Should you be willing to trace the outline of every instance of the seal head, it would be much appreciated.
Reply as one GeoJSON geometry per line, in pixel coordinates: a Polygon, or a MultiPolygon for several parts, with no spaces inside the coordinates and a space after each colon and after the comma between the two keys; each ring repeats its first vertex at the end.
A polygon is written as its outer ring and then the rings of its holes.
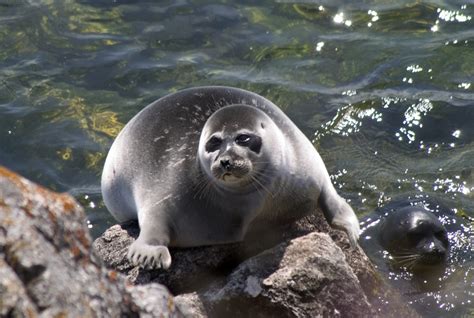
{"type": "Polygon", "coordinates": [[[260,182],[266,183],[271,177],[266,173],[271,165],[274,170],[282,163],[281,146],[282,140],[278,140],[278,136],[268,134],[270,126],[274,132],[278,130],[273,122],[264,112],[254,107],[243,105],[231,105],[215,112],[207,121],[203,129],[200,140],[198,154],[199,163],[202,169],[210,179],[214,180],[216,186],[229,191],[247,192],[256,188],[260,182]]]}
{"type": "Polygon", "coordinates": [[[449,243],[446,229],[434,214],[429,211],[417,206],[411,206],[392,212],[382,221],[379,234],[379,241],[382,247],[390,253],[396,264],[402,266],[415,270],[428,266],[434,266],[442,264],[446,261],[449,249],[449,243]]]}

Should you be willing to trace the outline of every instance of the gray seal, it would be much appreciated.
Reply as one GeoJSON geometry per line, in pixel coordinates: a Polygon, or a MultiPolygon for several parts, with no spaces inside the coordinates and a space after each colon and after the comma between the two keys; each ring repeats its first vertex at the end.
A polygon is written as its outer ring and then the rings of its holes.
{"type": "Polygon", "coordinates": [[[417,271],[426,267],[445,264],[449,251],[449,244],[447,230],[433,213],[419,206],[410,206],[395,211],[389,214],[386,218],[381,221],[378,238],[381,246],[390,253],[395,264],[412,270],[417,271]]]}
{"type": "Polygon", "coordinates": [[[166,96],[147,106],[128,122],[112,144],[106,160],[102,176],[102,194],[107,208],[119,222],[138,218],[140,233],[136,241],[130,246],[128,256],[132,263],[147,268],[169,268],[172,260],[167,246],[186,247],[221,244],[241,241],[252,228],[268,228],[271,224],[291,222],[316,211],[319,206],[332,226],[346,231],[352,245],[356,245],[359,235],[359,223],[352,209],[337,193],[331,182],[324,163],[312,144],[287,116],[274,104],[255,93],[235,88],[214,86],[188,89],[166,96]]]}

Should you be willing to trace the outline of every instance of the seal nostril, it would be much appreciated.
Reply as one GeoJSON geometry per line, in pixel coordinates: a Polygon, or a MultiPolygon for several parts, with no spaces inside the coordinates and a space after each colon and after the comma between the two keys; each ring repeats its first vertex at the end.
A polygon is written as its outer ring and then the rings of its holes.
{"type": "Polygon", "coordinates": [[[221,160],[220,163],[223,168],[228,171],[230,170],[231,166],[230,161],[228,160],[221,160]]]}

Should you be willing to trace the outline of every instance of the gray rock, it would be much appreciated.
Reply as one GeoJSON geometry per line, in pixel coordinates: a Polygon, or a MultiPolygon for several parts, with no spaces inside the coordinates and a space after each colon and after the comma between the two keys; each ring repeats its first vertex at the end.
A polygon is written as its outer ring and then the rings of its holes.
{"type": "Polygon", "coordinates": [[[145,285],[127,286],[127,290],[130,294],[133,302],[140,310],[140,317],[146,318],[151,317],[167,317],[178,316],[176,304],[165,286],[154,283],[145,285]]]}
{"type": "Polygon", "coordinates": [[[279,245],[247,260],[237,267],[228,278],[226,285],[206,299],[210,304],[212,316],[222,317],[231,315],[235,317],[268,317],[277,315],[283,317],[313,317],[317,316],[332,317],[367,317],[375,315],[355,275],[345,260],[345,256],[328,235],[323,233],[312,233],[307,235],[279,245]]]}
{"type": "Polygon", "coordinates": [[[18,317],[25,316],[26,312],[34,316],[38,316],[38,313],[34,304],[29,298],[22,282],[14,271],[7,264],[4,259],[0,258],[0,300],[1,298],[0,307],[0,317],[18,317]]]}
{"type": "Polygon", "coordinates": [[[253,237],[249,237],[244,243],[184,249],[170,249],[173,261],[169,271],[158,270],[150,271],[132,267],[126,258],[127,248],[139,234],[138,225],[134,222],[113,226],[94,242],[94,249],[107,265],[123,272],[134,284],[145,284],[151,282],[161,283],[168,287],[175,296],[176,302],[184,312],[197,317],[281,316],[296,317],[314,316],[318,313],[324,316],[378,317],[419,317],[416,313],[404,304],[397,293],[383,281],[367,257],[360,248],[352,249],[344,233],[333,229],[329,226],[322,215],[316,215],[271,233],[259,233],[253,237]],[[289,276],[292,280],[286,281],[289,276]]]}
{"type": "Polygon", "coordinates": [[[96,253],[104,262],[109,267],[125,273],[130,281],[135,284],[143,284],[151,282],[157,282],[166,285],[174,295],[195,291],[207,286],[215,280],[222,279],[229,273],[231,269],[238,265],[240,258],[238,258],[240,250],[241,244],[232,244],[216,246],[209,246],[197,248],[177,249],[171,249],[172,262],[172,267],[171,271],[157,270],[150,271],[133,267],[126,258],[128,247],[138,235],[139,231],[136,222],[130,222],[122,225],[115,225],[111,227],[100,237],[94,241],[94,249],[96,253]]]}
{"type": "Polygon", "coordinates": [[[15,317],[50,317],[57,316],[80,317],[129,317],[148,316],[178,317],[182,316],[174,303],[172,295],[162,286],[153,285],[141,286],[127,286],[125,278],[119,273],[105,268],[91,252],[92,241],[85,223],[86,218],[82,209],[73,198],[68,195],[51,192],[5,169],[0,167],[0,317],[15,317]]]}
{"type": "Polygon", "coordinates": [[[186,317],[203,318],[208,317],[207,311],[205,306],[201,299],[203,297],[196,292],[185,294],[175,296],[175,301],[183,313],[186,317]]]}

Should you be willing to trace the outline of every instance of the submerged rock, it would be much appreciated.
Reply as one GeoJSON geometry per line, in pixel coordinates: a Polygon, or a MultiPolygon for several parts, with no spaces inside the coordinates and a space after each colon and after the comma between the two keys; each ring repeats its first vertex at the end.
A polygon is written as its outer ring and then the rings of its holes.
{"type": "Polygon", "coordinates": [[[47,190],[5,169],[0,167],[0,317],[50,317],[57,316],[80,317],[121,317],[155,316],[157,312],[164,317],[182,317],[171,296],[164,286],[156,284],[141,286],[129,285],[120,273],[105,268],[91,252],[92,241],[85,223],[85,215],[82,209],[73,198],[66,194],[58,194],[47,190]]]}

